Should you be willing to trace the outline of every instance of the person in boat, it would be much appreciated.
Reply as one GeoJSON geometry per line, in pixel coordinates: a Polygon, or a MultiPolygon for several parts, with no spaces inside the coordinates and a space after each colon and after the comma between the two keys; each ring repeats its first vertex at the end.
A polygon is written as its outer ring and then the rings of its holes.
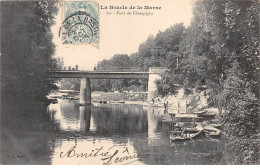
{"type": "Polygon", "coordinates": [[[181,126],[180,128],[178,124],[177,124],[173,126],[175,127],[174,131],[172,131],[172,135],[176,136],[180,136],[181,132],[181,126]]]}
{"type": "Polygon", "coordinates": [[[179,134],[182,132],[182,128],[178,125],[180,124],[176,124],[175,127],[175,131],[178,135],[179,134]]]}
{"type": "Polygon", "coordinates": [[[184,128],[183,127],[181,134],[180,133],[181,137],[186,138],[187,136],[187,134],[185,134],[186,129],[184,128]]]}

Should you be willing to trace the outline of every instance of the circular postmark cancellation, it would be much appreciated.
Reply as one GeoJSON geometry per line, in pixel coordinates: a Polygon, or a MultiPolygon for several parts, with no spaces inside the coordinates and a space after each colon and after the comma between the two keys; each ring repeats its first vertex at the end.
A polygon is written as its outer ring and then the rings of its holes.
{"type": "Polygon", "coordinates": [[[59,32],[59,36],[62,40],[64,45],[65,44],[83,44],[98,43],[99,37],[99,25],[98,21],[89,14],[85,12],[76,12],[65,19],[63,22],[59,32]]]}

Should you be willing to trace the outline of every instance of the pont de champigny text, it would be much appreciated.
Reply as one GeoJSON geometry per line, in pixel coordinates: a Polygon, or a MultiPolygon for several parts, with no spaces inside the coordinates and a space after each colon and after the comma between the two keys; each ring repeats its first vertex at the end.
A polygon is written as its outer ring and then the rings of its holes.
{"type": "Polygon", "coordinates": [[[117,9],[137,9],[152,10],[161,10],[162,7],[158,6],[157,7],[147,6],[110,6],[112,5],[108,6],[102,6],[101,4],[100,8],[103,9],[113,9],[111,10],[115,9],[119,10],[117,9]]]}

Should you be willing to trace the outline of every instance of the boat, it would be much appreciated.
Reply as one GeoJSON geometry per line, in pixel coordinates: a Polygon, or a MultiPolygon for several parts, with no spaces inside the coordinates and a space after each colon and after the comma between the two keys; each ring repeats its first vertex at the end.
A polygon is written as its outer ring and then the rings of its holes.
{"type": "Polygon", "coordinates": [[[108,101],[104,100],[100,102],[103,104],[107,104],[107,102],[108,101]]]}
{"type": "Polygon", "coordinates": [[[185,128],[185,134],[186,132],[189,133],[195,133],[201,131],[199,130],[203,130],[203,128],[201,124],[199,123],[195,126],[197,127],[189,128],[185,128]]]}
{"type": "Polygon", "coordinates": [[[107,104],[107,101],[105,100],[93,100],[93,102],[103,104],[107,104]]]}
{"type": "Polygon", "coordinates": [[[209,126],[205,126],[204,129],[205,135],[211,137],[219,137],[221,134],[221,130],[214,127],[210,125],[209,126]]]}
{"type": "Polygon", "coordinates": [[[194,121],[198,122],[204,119],[202,118],[204,117],[198,117],[197,115],[193,114],[177,114],[175,115],[176,121],[183,122],[190,122],[194,121]]]}
{"type": "Polygon", "coordinates": [[[211,124],[209,125],[215,128],[220,129],[221,129],[222,125],[220,124],[211,124]]]}
{"type": "Polygon", "coordinates": [[[62,99],[70,99],[70,96],[68,95],[64,95],[63,94],[62,99]]]}
{"type": "Polygon", "coordinates": [[[205,130],[205,135],[208,137],[215,138],[220,137],[221,133],[222,132],[206,132],[205,130]]]}
{"type": "Polygon", "coordinates": [[[171,142],[176,141],[187,141],[192,140],[198,137],[203,133],[203,129],[201,130],[197,131],[199,132],[191,133],[181,133],[180,135],[176,135],[172,134],[170,136],[170,140],[171,142]]]}
{"type": "Polygon", "coordinates": [[[124,101],[111,101],[112,104],[124,104],[126,102],[124,101]]]}
{"type": "Polygon", "coordinates": [[[66,99],[73,100],[79,100],[79,96],[70,96],[66,97],[66,99]]]}
{"type": "Polygon", "coordinates": [[[91,105],[96,106],[100,106],[100,103],[96,102],[92,102],[91,105]]]}
{"type": "Polygon", "coordinates": [[[206,111],[197,111],[193,113],[197,115],[200,116],[202,114],[206,113],[206,111]]]}
{"type": "Polygon", "coordinates": [[[49,103],[55,104],[58,103],[58,100],[54,98],[48,98],[49,103]]]}
{"type": "Polygon", "coordinates": [[[200,117],[207,118],[213,118],[217,115],[215,113],[211,113],[208,112],[201,114],[200,117]]]}

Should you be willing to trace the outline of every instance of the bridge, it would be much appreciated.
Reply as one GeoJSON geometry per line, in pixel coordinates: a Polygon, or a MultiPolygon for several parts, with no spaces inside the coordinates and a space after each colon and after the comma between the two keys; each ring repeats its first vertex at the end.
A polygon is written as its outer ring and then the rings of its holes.
{"type": "Polygon", "coordinates": [[[115,69],[117,68],[109,69],[96,69],[93,71],[89,71],[81,70],[80,71],[78,67],[74,68],[70,68],[67,70],[65,69],[57,71],[50,71],[48,74],[50,78],[79,78],[81,79],[80,90],[80,104],[83,105],[87,105],[91,104],[91,79],[146,79],[148,82],[148,98],[146,99],[150,100],[157,95],[157,90],[155,82],[156,80],[161,78],[161,74],[165,72],[168,68],[158,67],[151,67],[150,66],[149,71],[142,71],[141,72],[139,68],[121,68],[115,69]]]}
{"type": "Polygon", "coordinates": [[[114,72],[96,71],[52,71],[50,72],[49,73],[49,77],[54,78],[81,78],[98,79],[148,79],[150,73],[148,72],[114,72]]]}

